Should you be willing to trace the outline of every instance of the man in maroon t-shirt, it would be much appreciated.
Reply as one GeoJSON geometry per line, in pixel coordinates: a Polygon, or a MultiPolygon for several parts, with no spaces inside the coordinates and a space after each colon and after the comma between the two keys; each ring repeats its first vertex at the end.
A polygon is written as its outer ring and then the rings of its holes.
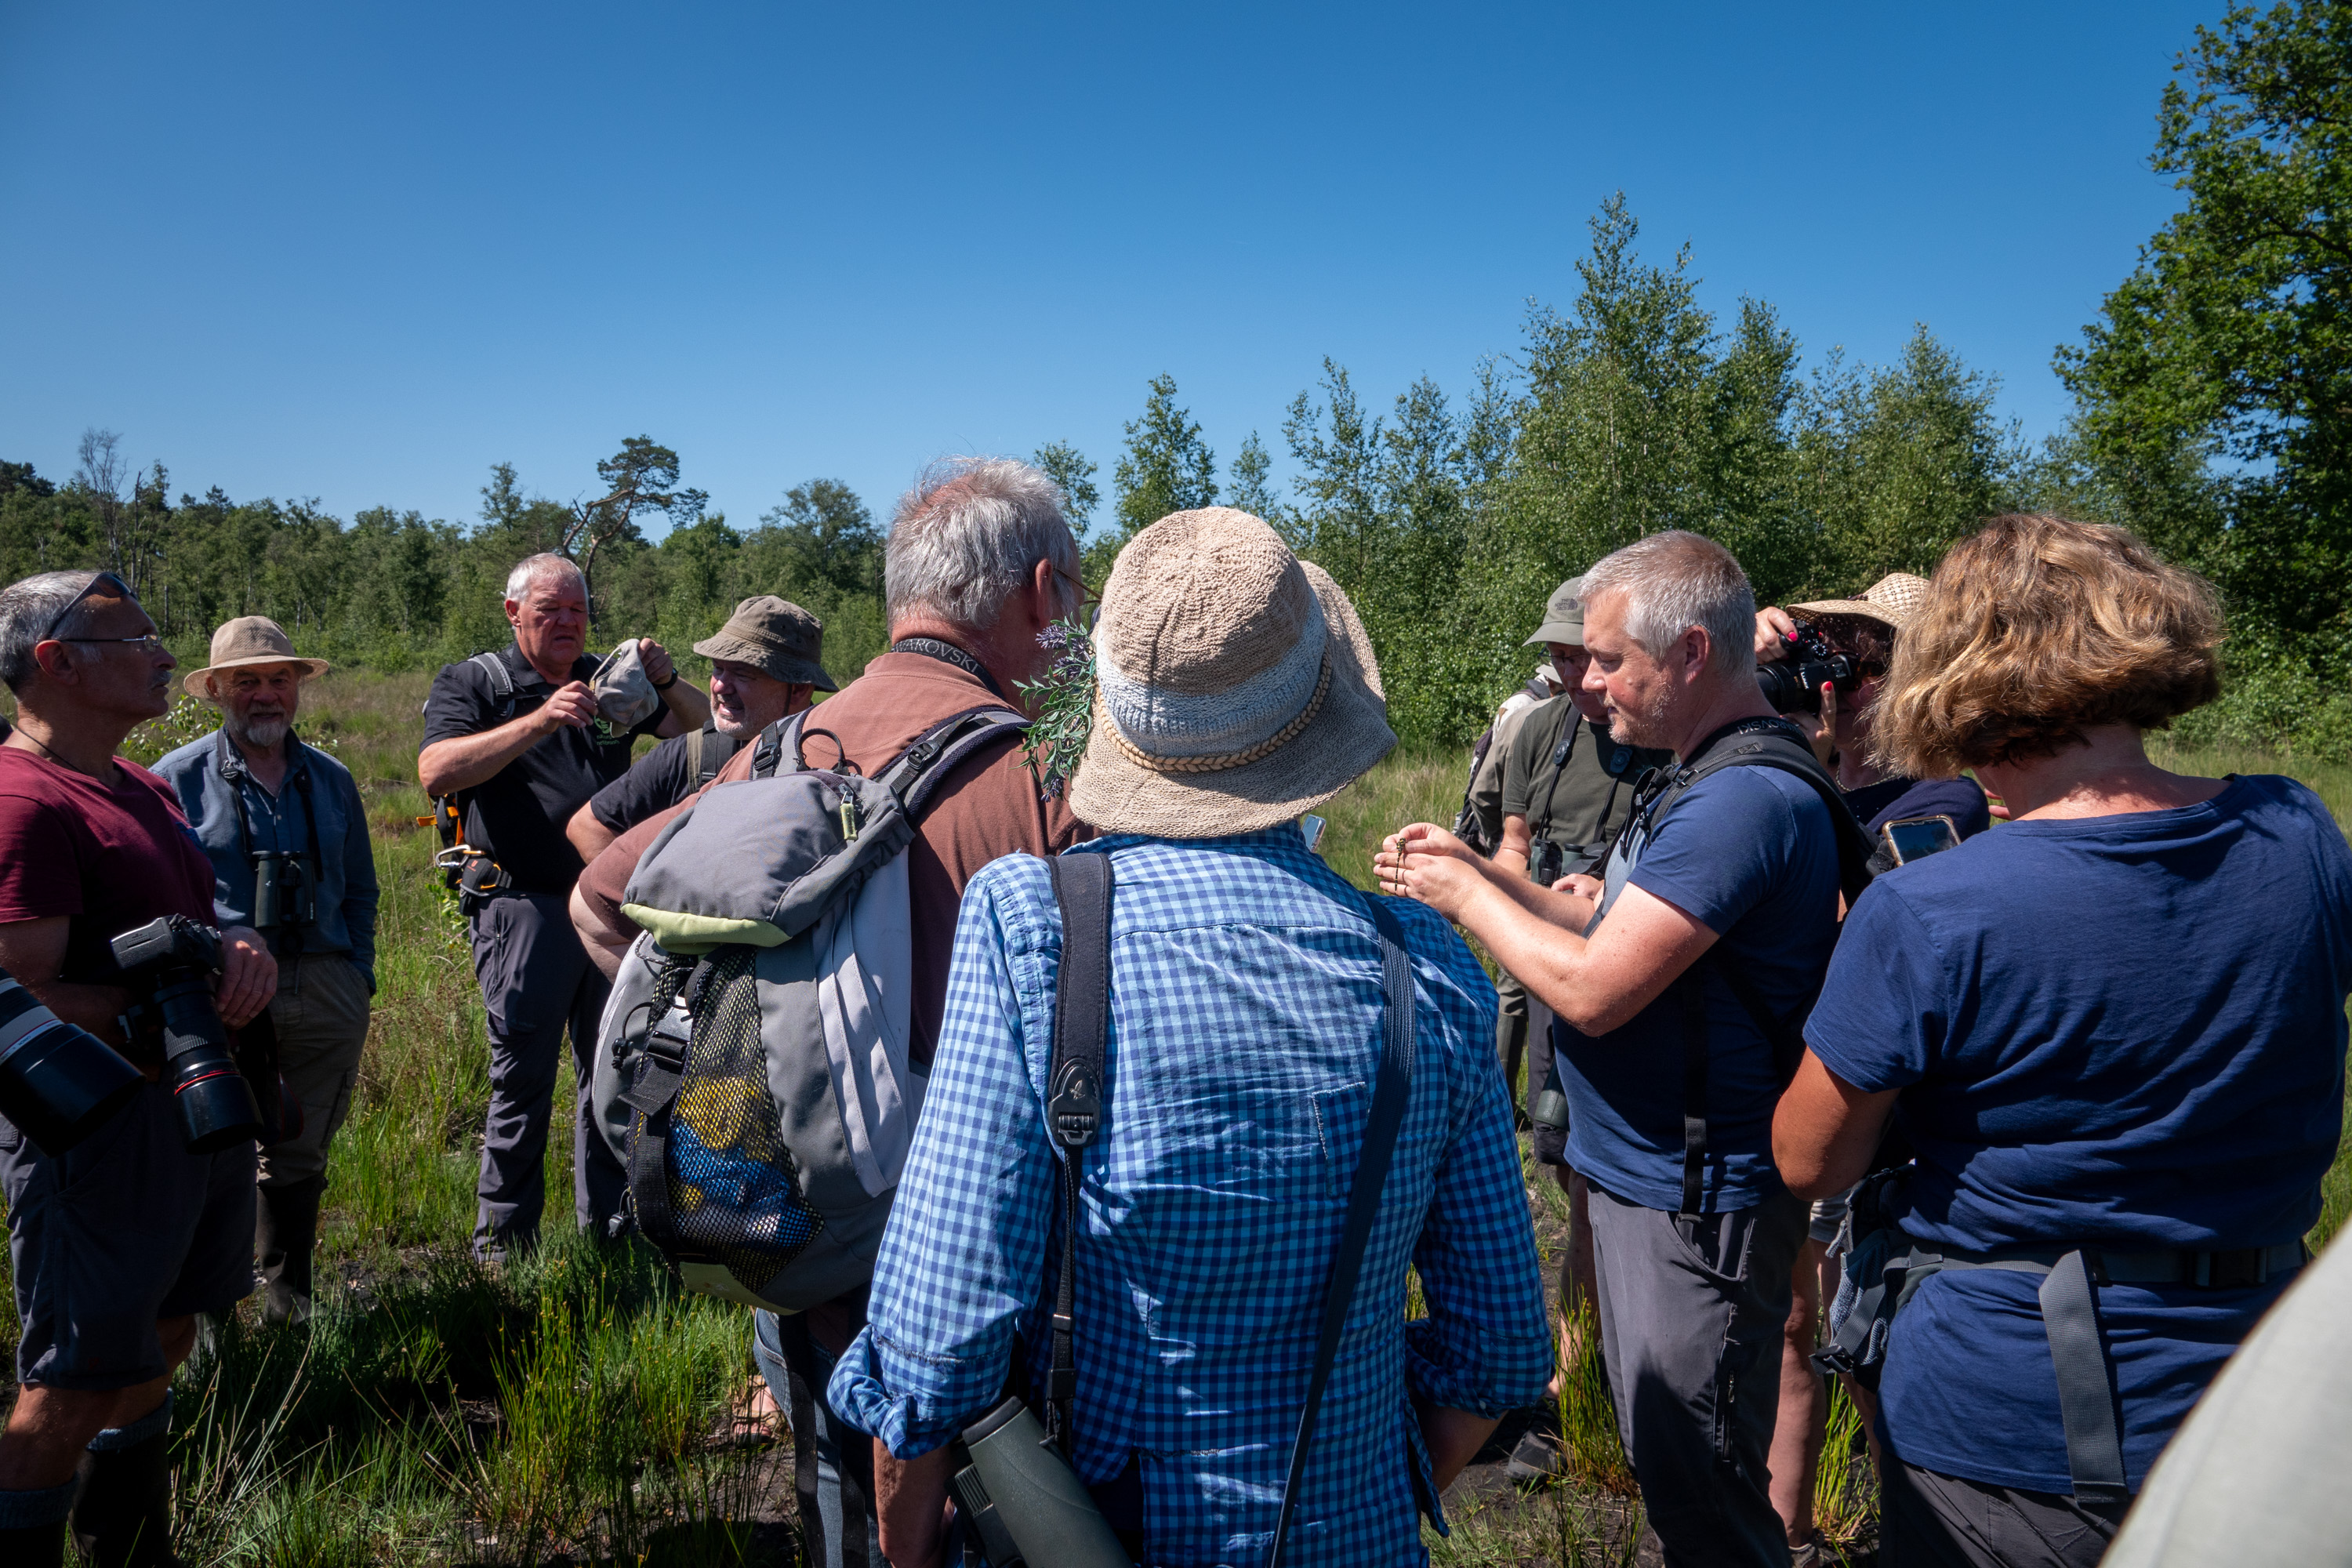
{"type": "MultiPolygon", "coordinates": [[[[110,573],[58,572],[28,578],[0,591],[0,673],[18,702],[17,727],[0,745],[0,966],[56,1014],[126,1052],[151,1080],[128,1109],[54,1160],[0,1118],[0,1189],[5,1189],[16,1305],[23,1330],[16,1357],[21,1390],[0,1438],[0,1560],[14,1568],[47,1568],[60,1562],[68,1511],[82,1554],[101,1563],[169,1563],[169,1375],[193,1347],[195,1313],[229,1311],[252,1288],[255,1151],[251,1142],[205,1156],[187,1152],[160,1065],[126,1040],[116,1021],[131,1003],[108,944],[111,937],[167,914],[211,923],[214,872],[164,784],[113,753],[132,728],[168,710],[173,659],[130,590],[110,573]]],[[[223,931],[224,965],[214,1000],[232,1028],[259,1014],[275,991],[276,963],[254,931],[223,931]]]]}

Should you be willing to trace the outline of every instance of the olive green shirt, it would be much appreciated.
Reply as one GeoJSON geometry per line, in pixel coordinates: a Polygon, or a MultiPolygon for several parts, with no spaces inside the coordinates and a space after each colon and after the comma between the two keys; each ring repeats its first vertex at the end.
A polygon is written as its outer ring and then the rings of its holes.
{"type": "Polygon", "coordinates": [[[1503,815],[1525,819],[1532,844],[1548,840],[1562,847],[1565,872],[1581,871],[1601,858],[1624,821],[1642,773],[1651,766],[1671,762],[1671,752],[1621,745],[1583,718],[1570,697],[1562,694],[1527,710],[1512,740],[1504,770],[1501,806],[1503,815]],[[1569,751],[1563,766],[1554,763],[1565,741],[1569,751]]]}

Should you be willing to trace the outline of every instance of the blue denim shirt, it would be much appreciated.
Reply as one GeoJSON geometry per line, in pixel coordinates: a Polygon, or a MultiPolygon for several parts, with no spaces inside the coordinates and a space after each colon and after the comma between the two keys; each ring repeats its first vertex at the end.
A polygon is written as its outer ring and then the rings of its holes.
{"type": "MultiPolygon", "coordinates": [[[[1104,1134],[1083,1154],[1076,1304],[1076,1468],[1091,1483],[1139,1468],[1150,1562],[1170,1564],[1258,1562],[1273,1526],[1315,1349],[1320,1308],[1361,1147],[1382,1037],[1381,952],[1364,901],[1284,826],[1265,833],[1188,843],[1112,836],[1070,850],[1114,856],[1113,958],[1104,1134]]],[[[1412,1095],[1319,1425],[1289,1548],[1296,1564],[1423,1563],[1419,1515],[1443,1525],[1412,1402],[1498,1415],[1539,1397],[1553,1357],[1509,1104],[1492,1046],[1496,993],[1456,934],[1424,906],[1391,900],[1412,955],[1418,1046],[1412,1095]],[[1407,1321],[1407,1264],[1417,1269],[1428,1314],[1407,1321]]],[[[1043,1366],[1042,1295],[1058,1253],[1056,1162],[1044,1114],[1062,933],[1045,861],[1015,855],[983,868],[963,896],[939,1047],[911,1152],[877,1260],[868,1325],[845,1353],[828,1387],[836,1409],[904,1458],[938,1448],[998,1401],[1017,1342],[1043,1366]]]]}
{"type": "MultiPolygon", "coordinates": [[[[317,811],[317,920],[301,931],[301,952],[347,953],[374,988],[375,919],[379,890],[364,810],[354,781],[343,764],[289,736],[289,769],[275,797],[254,782],[232,743],[218,731],[167,753],[152,770],[171,786],[215,869],[215,916],[220,925],[251,924],[256,882],[236,807],[236,791],[243,795],[254,849],[310,853],[307,804],[317,811]]],[[[283,952],[284,932],[268,932],[274,952],[283,952]]]]}

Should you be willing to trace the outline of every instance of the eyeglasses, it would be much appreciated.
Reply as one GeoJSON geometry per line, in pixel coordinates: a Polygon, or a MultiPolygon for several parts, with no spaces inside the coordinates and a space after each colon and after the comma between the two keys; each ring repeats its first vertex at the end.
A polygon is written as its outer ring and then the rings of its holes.
{"type": "Polygon", "coordinates": [[[107,638],[80,637],[52,637],[46,640],[98,645],[137,645],[140,652],[151,656],[163,652],[166,645],[160,636],[151,633],[133,637],[107,638]]]}
{"type": "Polygon", "coordinates": [[[1048,561],[1049,569],[1058,577],[1075,586],[1078,595],[1078,606],[1075,614],[1081,617],[1081,624],[1090,631],[1100,610],[1100,596],[1088,589],[1083,580],[1057,564],[1048,561]]]}

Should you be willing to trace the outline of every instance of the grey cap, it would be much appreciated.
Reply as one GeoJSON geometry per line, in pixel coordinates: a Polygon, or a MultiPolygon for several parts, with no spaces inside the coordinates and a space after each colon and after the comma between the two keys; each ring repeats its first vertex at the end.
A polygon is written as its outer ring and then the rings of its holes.
{"type": "Polygon", "coordinates": [[[1555,643],[1576,647],[1584,646],[1583,610],[1580,598],[1582,580],[1580,575],[1563,582],[1549,597],[1543,620],[1523,646],[1534,646],[1555,643]]]}
{"type": "Polygon", "coordinates": [[[840,689],[821,665],[823,624],[807,610],[774,595],[759,595],[741,601],[720,630],[709,638],[693,645],[693,652],[703,657],[748,664],[783,682],[812,684],[816,689],[831,692],[840,689]]]}

